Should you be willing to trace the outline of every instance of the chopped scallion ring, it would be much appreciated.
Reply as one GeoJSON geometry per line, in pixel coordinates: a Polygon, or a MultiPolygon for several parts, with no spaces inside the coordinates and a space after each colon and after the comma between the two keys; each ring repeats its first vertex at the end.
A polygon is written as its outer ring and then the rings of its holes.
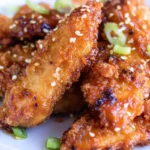
{"type": "Polygon", "coordinates": [[[29,7],[33,10],[39,13],[44,14],[49,14],[49,10],[38,4],[33,3],[31,0],[26,0],[26,2],[28,6],[29,7]]]}
{"type": "Polygon", "coordinates": [[[147,47],[148,54],[150,57],[150,44],[148,44],[147,47]]]}
{"type": "Polygon", "coordinates": [[[113,49],[113,52],[120,55],[127,55],[131,54],[131,47],[123,47],[119,45],[116,44],[113,49]]]}
{"type": "Polygon", "coordinates": [[[60,139],[51,137],[48,137],[46,143],[46,147],[47,149],[56,150],[60,149],[61,144],[60,139]]]}
{"type": "Polygon", "coordinates": [[[24,139],[27,138],[27,134],[25,129],[24,128],[12,127],[13,132],[16,138],[24,139]]]}
{"type": "Polygon", "coordinates": [[[114,45],[116,44],[122,46],[124,46],[126,42],[127,39],[123,32],[121,31],[116,23],[107,23],[106,25],[105,23],[104,31],[107,38],[110,43],[114,45]],[[116,37],[112,37],[112,32],[114,32],[117,36],[116,37]]]}
{"type": "Polygon", "coordinates": [[[54,8],[58,11],[64,13],[68,13],[71,9],[75,7],[75,6],[72,1],[73,0],[57,0],[54,5],[54,8]]]}

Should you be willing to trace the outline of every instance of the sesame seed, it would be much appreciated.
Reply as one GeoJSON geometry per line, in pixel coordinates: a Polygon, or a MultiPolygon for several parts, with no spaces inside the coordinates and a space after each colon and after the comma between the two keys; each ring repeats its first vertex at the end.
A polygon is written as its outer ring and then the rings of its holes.
{"type": "Polygon", "coordinates": [[[24,31],[26,33],[28,31],[26,27],[25,26],[24,31]]]}
{"type": "Polygon", "coordinates": [[[42,49],[43,47],[43,45],[41,44],[39,44],[39,48],[42,49]]]}
{"type": "Polygon", "coordinates": [[[37,19],[42,19],[44,17],[41,15],[37,17],[39,18],[37,19]]]}
{"type": "Polygon", "coordinates": [[[89,132],[89,134],[91,137],[95,137],[95,134],[93,132],[89,132]]]}
{"type": "Polygon", "coordinates": [[[144,98],[148,98],[149,97],[149,93],[145,93],[147,94],[144,94],[144,98]]]}
{"type": "Polygon", "coordinates": [[[124,108],[126,108],[130,105],[127,103],[126,103],[124,104],[124,108]]]}
{"type": "Polygon", "coordinates": [[[35,65],[33,66],[39,66],[41,64],[37,62],[33,64],[35,65]]]}
{"type": "Polygon", "coordinates": [[[12,29],[16,27],[16,24],[13,24],[9,26],[9,29],[12,29]]]}
{"type": "Polygon", "coordinates": [[[125,56],[124,56],[119,57],[123,60],[127,60],[128,58],[125,56]]]}
{"type": "Polygon", "coordinates": [[[31,59],[25,59],[26,64],[27,63],[31,63],[31,59]]]}
{"type": "Polygon", "coordinates": [[[142,28],[145,29],[146,29],[146,25],[143,25],[142,28]]]}
{"type": "Polygon", "coordinates": [[[132,51],[136,50],[135,46],[134,48],[133,46],[132,51]]]}
{"type": "Polygon", "coordinates": [[[75,43],[76,42],[76,38],[75,37],[73,38],[74,37],[70,38],[70,43],[75,43]]]}
{"type": "Polygon", "coordinates": [[[121,6],[119,5],[117,5],[117,9],[120,10],[121,10],[121,6]]]}
{"type": "Polygon", "coordinates": [[[53,36],[52,41],[55,42],[56,40],[55,36],[54,38],[53,36]]]}
{"type": "Polygon", "coordinates": [[[45,28],[41,30],[43,30],[43,32],[48,33],[49,31],[49,30],[45,28]]]}
{"type": "Polygon", "coordinates": [[[34,19],[35,17],[34,13],[33,15],[32,13],[31,18],[34,19]]]}
{"type": "Polygon", "coordinates": [[[12,80],[16,80],[17,79],[17,75],[13,75],[12,78],[12,80]]]}
{"type": "Polygon", "coordinates": [[[3,70],[4,68],[4,66],[0,66],[0,70],[3,70]]]}
{"type": "Polygon", "coordinates": [[[54,31],[58,30],[57,26],[55,29],[52,30],[54,31]]]}
{"type": "Polygon", "coordinates": [[[109,16],[110,17],[114,16],[114,13],[110,13],[109,16]]]}
{"type": "Polygon", "coordinates": [[[87,16],[88,15],[84,14],[82,16],[83,19],[87,18],[87,16]]]}
{"type": "Polygon", "coordinates": [[[128,18],[129,17],[129,13],[125,13],[125,18],[128,18]]]}
{"type": "Polygon", "coordinates": [[[133,43],[134,41],[135,40],[132,39],[128,40],[128,43],[133,43]]]}
{"type": "Polygon", "coordinates": [[[16,58],[18,56],[15,54],[13,54],[13,57],[16,58]]]}
{"type": "Polygon", "coordinates": [[[57,69],[56,67],[56,72],[58,72],[62,69],[58,67],[57,69]]]}
{"type": "Polygon", "coordinates": [[[52,87],[56,86],[56,82],[52,82],[51,85],[52,87]]]}
{"type": "Polygon", "coordinates": [[[127,112],[128,116],[132,116],[133,115],[129,112],[127,112]]]}
{"type": "Polygon", "coordinates": [[[32,52],[31,55],[34,56],[35,54],[35,52],[32,52]]]}
{"type": "Polygon", "coordinates": [[[35,20],[31,20],[30,22],[31,24],[35,24],[37,22],[35,20]]]}
{"type": "Polygon", "coordinates": [[[135,125],[131,124],[133,125],[131,125],[133,129],[135,129],[135,125]]]}
{"type": "Polygon", "coordinates": [[[132,72],[134,72],[134,68],[132,67],[131,67],[128,69],[132,72]]]}
{"type": "Polygon", "coordinates": [[[77,36],[83,36],[83,34],[78,30],[76,30],[75,33],[77,36]]]}
{"type": "Polygon", "coordinates": [[[121,129],[117,127],[113,130],[116,132],[120,131],[121,129]]]}

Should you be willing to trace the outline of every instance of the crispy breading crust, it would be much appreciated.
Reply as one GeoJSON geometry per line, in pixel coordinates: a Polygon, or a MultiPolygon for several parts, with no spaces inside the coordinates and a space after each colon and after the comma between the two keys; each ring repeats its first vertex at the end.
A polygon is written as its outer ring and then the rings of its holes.
{"type": "Polygon", "coordinates": [[[132,150],[136,144],[142,146],[147,145],[150,141],[150,134],[149,130],[150,128],[150,124],[149,120],[145,120],[144,118],[140,117],[138,117],[132,122],[128,125],[122,130],[119,129],[121,128],[116,128],[116,131],[113,131],[107,128],[104,128],[100,127],[99,123],[96,118],[94,119],[93,115],[92,115],[88,112],[87,114],[83,115],[80,119],[73,123],[72,127],[67,131],[64,134],[62,140],[61,150],[132,150]]]}
{"type": "Polygon", "coordinates": [[[22,73],[25,68],[28,64],[31,58],[33,57],[32,54],[34,54],[34,53],[36,49],[34,44],[33,43],[29,43],[25,45],[18,44],[13,47],[2,48],[2,50],[0,52],[0,93],[2,97],[4,93],[5,93],[7,85],[10,82],[12,82],[13,76],[18,76],[18,74],[22,73]]]}
{"type": "Polygon", "coordinates": [[[52,113],[53,107],[56,102],[62,95],[68,86],[69,87],[74,82],[78,80],[81,70],[85,67],[93,53],[93,47],[94,51],[97,46],[97,29],[100,22],[101,10],[101,4],[98,2],[89,1],[86,6],[83,6],[74,10],[70,15],[70,16],[66,18],[64,22],[60,23],[57,28],[42,41],[39,41],[39,47],[37,52],[34,56],[31,63],[27,67],[23,75],[19,76],[15,82],[9,86],[5,95],[4,103],[3,103],[0,114],[3,122],[9,125],[14,126],[20,126],[27,127],[34,126],[42,122],[52,113]],[[75,41],[73,40],[75,37],[75,41]]]}
{"type": "Polygon", "coordinates": [[[16,40],[18,40],[22,41],[27,40],[27,41],[35,39],[44,38],[51,30],[55,28],[59,21],[60,20],[64,18],[64,14],[62,14],[55,10],[50,8],[49,6],[44,4],[44,7],[48,9],[49,10],[49,14],[47,15],[43,15],[36,12],[32,10],[26,5],[22,6],[20,9],[13,18],[12,27],[14,27],[10,29],[12,38],[16,40]]]}
{"type": "Polygon", "coordinates": [[[148,98],[146,97],[149,96],[150,86],[150,65],[149,58],[147,50],[147,46],[150,42],[150,36],[149,32],[150,26],[150,13],[147,7],[142,0],[132,0],[128,1],[122,0],[114,0],[106,3],[103,8],[103,12],[104,16],[103,20],[103,24],[110,22],[114,22],[117,23],[120,29],[126,35],[127,39],[126,45],[131,47],[133,52],[128,56],[120,56],[116,54],[111,54],[112,47],[107,41],[105,36],[103,32],[100,32],[101,36],[107,42],[101,43],[99,43],[99,56],[97,57],[98,61],[92,68],[83,84],[82,89],[87,102],[89,103],[92,108],[99,112],[100,121],[102,125],[107,126],[114,129],[115,127],[123,128],[131,121],[142,113],[143,109],[144,98],[148,98]]]}
{"type": "MultiPolygon", "coordinates": [[[[34,43],[29,43],[25,45],[18,44],[13,47],[8,47],[4,49],[4,47],[0,53],[0,96],[2,96],[3,97],[6,90],[7,84],[11,82],[17,78],[19,74],[23,73],[23,72],[28,64],[29,64],[33,56],[36,52],[36,47],[34,43]]],[[[53,114],[63,114],[79,112],[85,108],[86,103],[85,103],[80,87],[79,89],[80,84],[79,82],[74,84],[73,85],[69,90],[68,89],[65,93],[60,100],[60,101],[57,102],[54,108],[53,114]]]]}

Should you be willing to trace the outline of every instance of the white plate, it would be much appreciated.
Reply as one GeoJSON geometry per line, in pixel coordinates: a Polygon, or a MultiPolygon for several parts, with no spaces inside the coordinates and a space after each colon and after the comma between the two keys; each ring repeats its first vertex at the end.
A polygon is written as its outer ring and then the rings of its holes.
{"type": "MultiPolygon", "coordinates": [[[[50,136],[61,138],[63,132],[70,126],[73,120],[74,119],[72,119],[68,117],[64,118],[64,122],[60,123],[56,122],[56,118],[51,118],[50,120],[43,124],[37,127],[28,129],[27,131],[28,135],[28,138],[24,140],[16,140],[11,136],[7,134],[0,130],[0,150],[45,150],[45,142],[47,137],[50,136]]],[[[26,1],[24,0],[0,0],[0,13],[4,13],[4,8],[9,5],[20,5],[24,3],[26,1]]],[[[150,150],[150,146],[145,146],[147,147],[139,148],[135,148],[135,150],[150,150]]],[[[43,0],[44,3],[44,1],[51,4],[56,0],[52,0],[46,1],[48,0],[43,0]]],[[[146,0],[149,5],[150,5],[150,1],[148,0],[146,0]]],[[[33,0],[36,2],[41,1],[39,0],[33,0]]]]}

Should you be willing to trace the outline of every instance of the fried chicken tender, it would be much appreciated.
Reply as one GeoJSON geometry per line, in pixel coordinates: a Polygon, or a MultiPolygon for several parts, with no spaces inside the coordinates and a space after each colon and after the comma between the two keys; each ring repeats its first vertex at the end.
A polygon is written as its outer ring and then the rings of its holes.
{"type": "Polygon", "coordinates": [[[54,9],[50,9],[49,5],[43,4],[41,4],[43,7],[49,10],[49,14],[45,15],[39,14],[39,13],[32,10],[26,5],[22,6],[20,9],[13,18],[13,21],[11,27],[10,25],[11,34],[12,38],[14,38],[17,40],[21,40],[21,41],[25,40],[29,41],[30,40],[36,39],[43,38],[53,29],[56,27],[59,21],[60,20],[64,18],[64,14],[62,14],[55,10],[54,9]]]}
{"type": "Polygon", "coordinates": [[[13,80],[15,80],[17,78],[18,74],[22,73],[25,68],[28,64],[30,60],[33,56],[34,53],[36,49],[35,48],[35,44],[33,43],[29,43],[25,45],[18,44],[13,47],[2,48],[2,50],[0,52],[0,95],[3,96],[6,90],[7,84],[13,80]]]}
{"type": "Polygon", "coordinates": [[[138,145],[143,146],[149,144],[150,138],[150,131],[149,133],[150,127],[150,121],[145,119],[142,117],[138,117],[133,121],[129,124],[122,130],[119,128],[115,128],[115,131],[110,130],[112,129],[100,127],[99,121],[92,115],[92,114],[88,113],[84,115],[80,118],[80,119],[73,123],[72,127],[67,131],[64,134],[62,140],[61,150],[108,150],[106,149],[115,150],[129,150],[133,149],[135,145],[138,145]]]}
{"type": "Polygon", "coordinates": [[[93,55],[97,47],[97,40],[98,26],[101,20],[101,4],[98,2],[89,1],[87,4],[76,9],[62,22],[47,37],[43,41],[39,41],[38,49],[31,62],[27,67],[22,75],[20,75],[14,83],[8,85],[3,104],[0,110],[1,122],[7,124],[11,126],[16,126],[29,127],[34,126],[42,122],[52,113],[54,104],[58,101],[68,87],[70,87],[72,83],[78,80],[81,71],[86,65],[90,59],[93,55]]]}
{"type": "Polygon", "coordinates": [[[3,44],[4,45],[8,45],[6,44],[10,43],[10,38],[9,35],[10,37],[9,26],[11,25],[12,21],[12,19],[7,17],[3,15],[0,15],[0,50],[3,44]]]}
{"type": "Polygon", "coordinates": [[[125,126],[137,116],[139,116],[143,112],[144,106],[143,107],[144,99],[149,96],[150,86],[150,65],[148,52],[147,47],[150,42],[150,19],[150,12],[142,0],[133,0],[129,1],[121,0],[114,0],[106,3],[103,9],[104,19],[103,23],[113,22],[118,24],[120,31],[121,29],[127,38],[126,45],[132,48],[132,53],[128,56],[121,56],[114,53],[112,54],[113,47],[106,40],[105,34],[100,32],[101,36],[105,41],[104,43],[100,42],[99,45],[99,49],[100,49],[97,63],[92,67],[87,76],[82,86],[82,90],[86,99],[89,104],[99,115],[100,121],[102,125],[109,127],[113,129],[117,127],[120,128],[125,128],[125,126]]]}

